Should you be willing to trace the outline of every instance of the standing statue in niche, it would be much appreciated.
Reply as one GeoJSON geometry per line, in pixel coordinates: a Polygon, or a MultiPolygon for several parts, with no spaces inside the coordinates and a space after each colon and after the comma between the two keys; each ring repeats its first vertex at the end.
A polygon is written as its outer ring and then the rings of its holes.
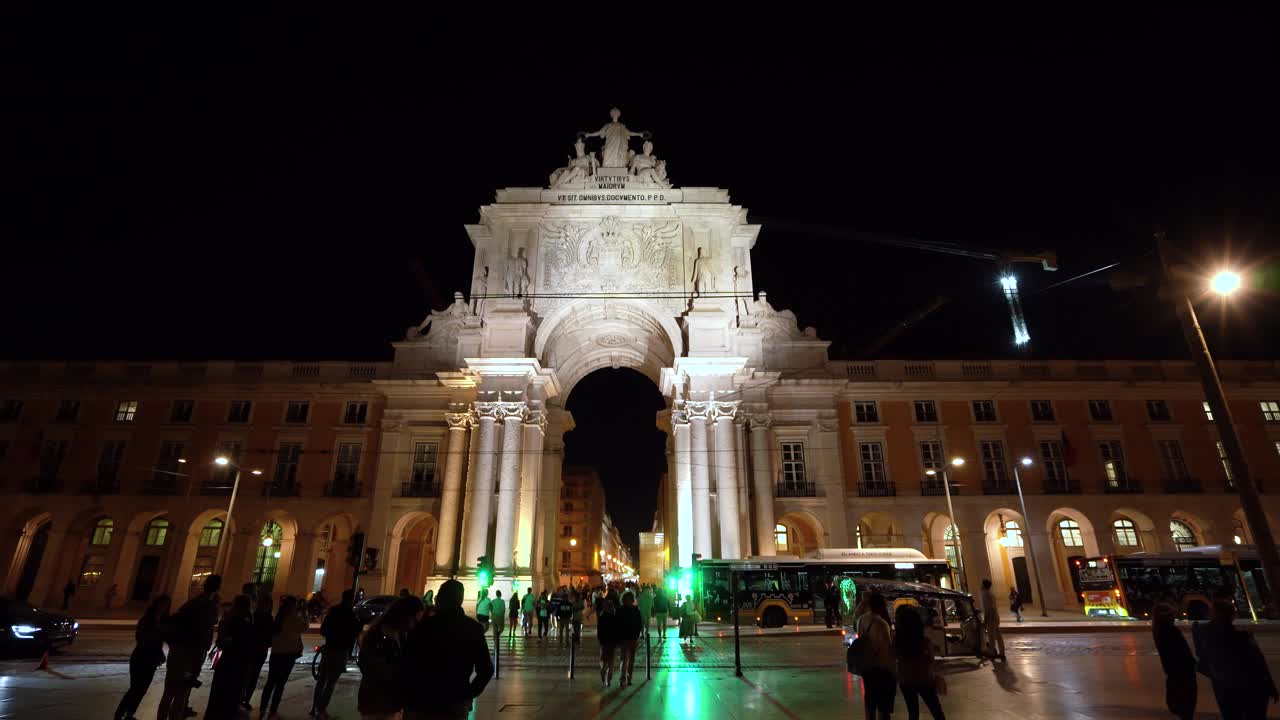
{"type": "Polygon", "coordinates": [[[750,298],[747,281],[749,273],[744,266],[736,266],[733,270],[733,289],[735,300],[735,313],[738,323],[742,324],[743,320],[751,316],[750,298]]]}
{"type": "Polygon", "coordinates": [[[576,157],[570,158],[567,165],[554,171],[549,177],[549,187],[554,188],[561,187],[573,183],[582,182],[592,176],[599,165],[594,153],[585,153],[585,141],[580,137],[574,144],[576,157]]]}
{"type": "Polygon", "coordinates": [[[693,262],[693,273],[692,278],[694,293],[694,297],[701,297],[705,293],[714,291],[714,270],[711,263],[711,259],[703,254],[703,248],[698,246],[696,256],[693,262]]]}
{"type": "Polygon", "coordinates": [[[603,167],[618,168],[624,168],[628,166],[629,157],[632,153],[629,148],[629,142],[631,137],[641,137],[647,139],[652,136],[647,132],[632,132],[623,123],[619,122],[621,111],[615,107],[610,112],[611,122],[605,125],[599,131],[579,133],[581,138],[594,137],[603,139],[604,145],[601,154],[601,163],[603,167]]]}
{"type": "Polygon", "coordinates": [[[665,188],[669,188],[671,184],[667,179],[665,161],[659,160],[652,155],[653,143],[647,140],[643,144],[641,153],[632,157],[629,166],[630,173],[639,181],[665,188]]]}
{"type": "Polygon", "coordinates": [[[508,258],[506,271],[505,286],[506,292],[514,297],[523,297],[527,289],[529,280],[528,269],[528,262],[524,254],[524,248],[518,248],[515,256],[508,258]]]}
{"type": "Polygon", "coordinates": [[[483,315],[485,297],[488,289],[489,267],[485,265],[473,280],[472,309],[473,314],[478,315],[483,315]]]}

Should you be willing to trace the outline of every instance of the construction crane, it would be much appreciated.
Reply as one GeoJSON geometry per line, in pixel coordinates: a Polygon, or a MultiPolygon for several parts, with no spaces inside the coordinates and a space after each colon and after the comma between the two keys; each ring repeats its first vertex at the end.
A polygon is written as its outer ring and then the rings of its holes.
{"type": "MultiPolygon", "coordinates": [[[[1038,263],[1046,271],[1057,271],[1057,253],[1049,250],[1034,251],[977,249],[953,243],[937,242],[843,229],[822,225],[814,225],[774,220],[767,220],[766,225],[792,232],[952,255],[993,262],[998,266],[998,282],[1009,309],[1014,346],[1024,347],[1030,342],[1031,336],[1021,305],[1017,277],[1010,266],[1023,263],[1038,263]]],[[[874,355],[899,336],[905,330],[918,323],[949,302],[949,298],[940,296],[913,312],[867,346],[863,352],[864,357],[874,355]]]]}

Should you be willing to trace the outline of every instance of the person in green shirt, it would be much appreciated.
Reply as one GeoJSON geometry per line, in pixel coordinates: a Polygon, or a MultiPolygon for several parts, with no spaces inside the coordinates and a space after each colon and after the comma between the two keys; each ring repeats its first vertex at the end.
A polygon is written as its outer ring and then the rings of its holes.
{"type": "Polygon", "coordinates": [[[533,619],[535,606],[535,598],[532,592],[532,587],[528,587],[521,601],[522,621],[523,632],[525,637],[529,637],[532,632],[533,619]]]}

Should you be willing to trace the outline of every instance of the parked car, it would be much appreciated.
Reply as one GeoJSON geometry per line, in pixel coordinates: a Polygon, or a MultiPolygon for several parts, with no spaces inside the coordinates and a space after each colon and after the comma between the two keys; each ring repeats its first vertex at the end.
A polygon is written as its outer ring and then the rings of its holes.
{"type": "Polygon", "coordinates": [[[40,610],[21,600],[0,596],[0,654],[11,654],[23,652],[39,652],[71,644],[76,638],[80,625],[71,616],[40,610]]]}
{"type": "Polygon", "coordinates": [[[366,625],[378,619],[398,597],[391,595],[380,595],[366,598],[354,605],[353,609],[356,619],[366,625]]]}

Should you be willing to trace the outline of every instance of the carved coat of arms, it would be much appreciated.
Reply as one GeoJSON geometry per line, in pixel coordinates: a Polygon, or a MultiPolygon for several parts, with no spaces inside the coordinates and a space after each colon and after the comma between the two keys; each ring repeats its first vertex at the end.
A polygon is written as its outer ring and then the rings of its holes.
{"type": "Polygon", "coordinates": [[[568,224],[543,227],[543,293],[635,293],[677,291],[682,287],[680,280],[681,228],[678,221],[650,223],[628,223],[610,215],[595,224],[568,224]]]}

